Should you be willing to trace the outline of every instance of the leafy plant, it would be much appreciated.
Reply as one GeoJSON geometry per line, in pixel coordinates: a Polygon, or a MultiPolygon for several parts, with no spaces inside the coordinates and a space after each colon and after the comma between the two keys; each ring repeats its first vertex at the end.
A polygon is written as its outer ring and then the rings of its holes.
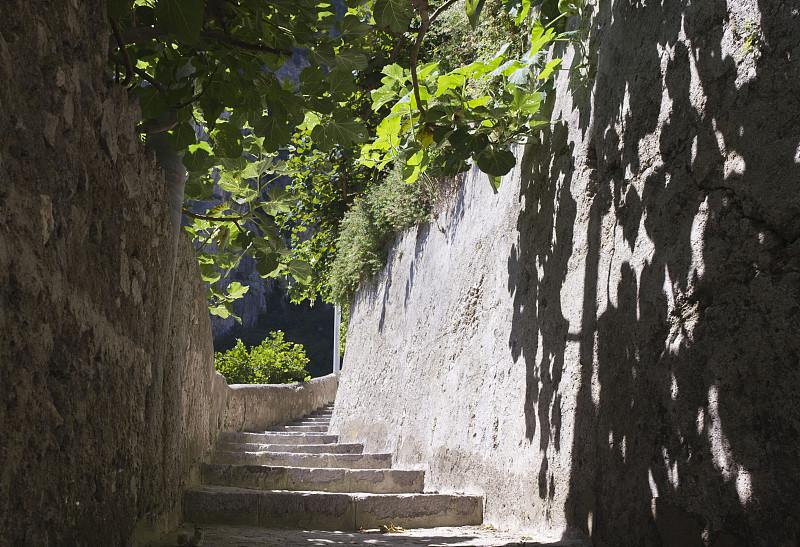
{"type": "MultiPolygon", "coordinates": [[[[546,94],[552,87],[552,77],[561,65],[561,59],[546,60],[545,48],[559,38],[554,26],[567,15],[563,12],[545,25],[537,21],[533,23],[528,52],[519,59],[509,58],[509,44],[504,45],[489,61],[476,61],[441,75],[437,63],[428,63],[417,69],[414,55],[409,71],[395,64],[384,67],[382,86],[372,92],[374,110],[387,109],[372,142],[362,147],[362,160],[367,165],[381,168],[398,158],[405,163],[404,179],[412,182],[424,171],[433,176],[452,176],[469,169],[468,159],[472,159],[490,178],[494,191],[499,187],[500,179],[512,169],[517,160],[508,148],[550,121],[539,113],[546,94]]],[[[467,15],[473,25],[484,3],[467,3],[467,15]]],[[[569,2],[570,14],[578,10],[569,2]]]]}
{"type": "Polygon", "coordinates": [[[388,249],[398,231],[428,219],[430,208],[430,199],[419,184],[408,184],[402,179],[402,164],[398,164],[381,184],[371,188],[362,196],[356,199],[342,221],[336,254],[329,273],[328,282],[330,299],[343,304],[343,308],[348,308],[360,281],[371,277],[385,265],[388,249]]]}
{"type": "Polygon", "coordinates": [[[280,331],[274,331],[260,344],[248,350],[244,345],[241,339],[237,339],[236,346],[224,353],[215,353],[215,369],[225,376],[228,384],[246,384],[251,383],[276,384],[306,381],[311,378],[305,368],[309,361],[302,346],[284,340],[284,333],[280,331]]]}
{"type": "Polygon", "coordinates": [[[437,20],[432,23],[426,39],[425,62],[437,62],[440,71],[446,73],[473,62],[489,60],[496,55],[499,44],[510,43],[508,55],[521,56],[526,50],[527,35],[529,31],[523,19],[517,24],[515,14],[505,8],[503,0],[487,0],[481,12],[481,24],[473,28],[467,16],[464,0],[460,0],[453,8],[443,12],[437,20]]]}

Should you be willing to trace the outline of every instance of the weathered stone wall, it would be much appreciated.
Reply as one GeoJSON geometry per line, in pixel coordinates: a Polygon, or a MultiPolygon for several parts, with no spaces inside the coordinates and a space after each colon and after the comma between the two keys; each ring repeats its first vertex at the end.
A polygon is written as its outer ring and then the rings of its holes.
{"type": "Polygon", "coordinates": [[[334,401],[338,384],[338,375],[331,374],[326,376],[313,379],[307,382],[288,384],[234,384],[229,386],[225,416],[223,426],[223,431],[247,431],[254,432],[263,431],[270,426],[286,424],[297,420],[334,401]]]}
{"type": "MultiPolygon", "coordinates": [[[[800,147],[800,49],[797,44],[800,18],[796,2],[744,0],[657,3],[620,0],[597,2],[586,25],[593,79],[588,91],[562,73],[552,116],[562,121],[519,154],[521,165],[494,196],[483,178],[470,173],[455,200],[431,224],[402,235],[376,285],[361,289],[354,306],[333,425],[346,441],[363,440],[369,449],[392,450],[400,465],[427,469],[427,489],[486,493],[486,520],[496,525],[554,534],[590,533],[596,545],[793,545],[800,542],[800,372],[800,147]],[[757,31],[756,52],[746,53],[745,41],[757,31]]],[[[583,61],[566,52],[568,67],[583,61]]]]}
{"type": "Polygon", "coordinates": [[[170,207],[163,176],[134,133],[140,111],[121,86],[114,84],[105,62],[108,40],[104,0],[73,0],[58,2],[5,0],[0,5],[0,165],[5,180],[0,185],[0,545],[126,545],[176,523],[183,486],[195,480],[193,470],[211,446],[222,423],[227,394],[224,379],[214,372],[209,322],[204,292],[190,242],[181,241],[173,301],[169,303],[174,256],[170,226],[170,207]]]}

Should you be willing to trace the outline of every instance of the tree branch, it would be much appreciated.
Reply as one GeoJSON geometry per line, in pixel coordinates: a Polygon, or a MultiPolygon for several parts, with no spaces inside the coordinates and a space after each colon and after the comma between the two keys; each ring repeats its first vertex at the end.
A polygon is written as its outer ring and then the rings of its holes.
{"type": "Polygon", "coordinates": [[[220,33],[202,31],[199,36],[217,40],[245,50],[269,53],[286,56],[292,56],[293,52],[290,50],[274,48],[265,45],[248,43],[228,36],[220,33]]]}
{"type": "Polygon", "coordinates": [[[411,53],[410,64],[410,68],[415,97],[417,104],[417,108],[423,115],[425,112],[420,96],[419,85],[417,73],[417,64],[419,51],[424,37],[430,25],[430,20],[428,16],[428,9],[427,0],[418,0],[413,3],[420,13],[421,21],[421,25],[418,32],[416,40],[411,53]]]}
{"type": "MultiPolygon", "coordinates": [[[[154,26],[142,27],[129,30],[122,34],[126,44],[132,44],[143,41],[162,38],[167,35],[167,31],[160,27],[153,25],[154,26]]],[[[114,49],[113,44],[110,48],[114,49]]]]}
{"type": "MultiPolygon", "coordinates": [[[[294,53],[290,50],[275,48],[261,44],[254,44],[233,38],[221,33],[206,31],[201,31],[200,36],[204,38],[212,39],[227,43],[245,50],[278,54],[276,55],[290,56],[294,53]]],[[[136,28],[126,32],[122,36],[127,44],[132,44],[140,41],[164,38],[169,33],[160,26],[155,25],[153,26],[136,28]]],[[[112,45],[112,50],[116,48],[112,45]]]]}
{"type": "Polygon", "coordinates": [[[140,124],[136,127],[138,132],[144,134],[151,134],[168,131],[174,128],[178,122],[178,118],[177,109],[172,108],[170,112],[170,117],[166,122],[158,124],[140,124]]]}
{"type": "MultiPolygon", "coordinates": [[[[236,223],[241,220],[245,220],[249,217],[245,216],[233,217],[213,217],[196,213],[194,213],[184,209],[182,212],[187,216],[196,219],[209,221],[216,222],[232,222],[236,223]]],[[[238,225],[237,223],[238,228],[243,231],[238,225]]]]}
{"type": "Polygon", "coordinates": [[[219,65],[217,65],[209,77],[207,81],[200,92],[194,95],[192,98],[185,102],[177,105],[173,108],[180,109],[189,105],[193,103],[199,99],[207,90],[212,82],[215,75],[219,68],[219,65]]]}
{"type": "Polygon", "coordinates": [[[392,52],[388,60],[388,64],[392,64],[396,62],[399,57],[403,47],[406,41],[406,37],[403,35],[401,35],[398,40],[394,47],[392,52]]]}
{"type": "MultiPolygon", "coordinates": [[[[146,81],[162,94],[166,94],[168,90],[164,85],[157,81],[153,78],[145,71],[132,66],[131,70],[141,78],[146,81]]],[[[113,61],[120,64],[124,64],[124,61],[120,58],[110,53],[109,58],[113,61]]]]}
{"type": "MultiPolygon", "coordinates": [[[[121,30],[117,21],[113,19],[109,19],[112,29],[114,35],[123,58],[126,69],[126,74],[124,79],[121,83],[122,85],[127,87],[131,80],[134,73],[133,68],[129,54],[128,54],[125,42],[123,38],[121,30]]],[[[118,77],[116,83],[120,83],[118,77]]]]}
{"type": "Polygon", "coordinates": [[[447,0],[443,5],[436,9],[436,11],[431,15],[430,19],[430,23],[433,23],[438,17],[458,0],[447,0]]]}
{"type": "Polygon", "coordinates": [[[233,220],[233,222],[240,232],[244,234],[246,232],[239,224],[238,220],[233,220]]]}
{"type": "MultiPolygon", "coordinates": [[[[394,31],[389,27],[380,26],[375,24],[369,24],[370,29],[378,31],[382,31],[396,36],[402,36],[403,32],[398,33],[394,31]]],[[[417,29],[410,27],[404,32],[415,33],[419,32],[419,29],[417,29]]]]}

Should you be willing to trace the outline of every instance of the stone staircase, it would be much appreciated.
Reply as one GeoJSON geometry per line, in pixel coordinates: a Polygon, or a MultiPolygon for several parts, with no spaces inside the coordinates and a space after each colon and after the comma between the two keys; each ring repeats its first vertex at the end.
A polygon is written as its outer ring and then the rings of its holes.
{"type": "Polygon", "coordinates": [[[476,496],[424,493],[424,471],[392,469],[392,455],[363,453],[363,444],[338,443],[338,437],[327,433],[332,413],[332,404],[293,424],[273,427],[262,433],[222,433],[212,461],[202,467],[202,485],[186,491],[184,497],[184,521],[198,525],[224,524],[291,529],[351,531],[389,526],[416,528],[482,524],[482,497],[476,496]]]}

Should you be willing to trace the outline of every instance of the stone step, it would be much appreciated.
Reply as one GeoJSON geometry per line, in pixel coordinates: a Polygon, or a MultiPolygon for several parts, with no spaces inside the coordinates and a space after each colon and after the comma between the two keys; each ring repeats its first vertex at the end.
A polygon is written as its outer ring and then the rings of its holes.
{"type": "Polygon", "coordinates": [[[256,487],[267,490],[317,491],[352,493],[360,492],[369,493],[422,493],[424,486],[424,472],[412,470],[376,469],[278,467],[252,465],[205,464],[202,467],[202,483],[206,485],[236,487],[256,487]]]}
{"type": "Polygon", "coordinates": [[[355,469],[382,469],[391,468],[392,454],[310,454],[258,451],[253,452],[233,451],[218,451],[214,452],[212,463],[302,467],[346,468],[355,469]]]}
{"type": "Polygon", "coordinates": [[[301,420],[287,424],[288,425],[325,425],[331,423],[331,418],[320,418],[316,417],[314,418],[305,418],[301,420]]]}
{"type": "Polygon", "coordinates": [[[247,525],[271,528],[280,528],[351,531],[389,525],[411,528],[475,525],[482,523],[482,497],[439,494],[362,494],[260,490],[214,486],[200,486],[185,491],[183,500],[184,520],[200,525],[209,524],[247,525]]]}
{"type": "Polygon", "coordinates": [[[330,444],[337,443],[338,439],[338,435],[331,435],[316,433],[293,433],[279,432],[263,433],[241,432],[222,432],[219,438],[219,442],[250,443],[273,444],[330,444]]]}
{"type": "Polygon", "coordinates": [[[271,426],[266,429],[267,432],[327,432],[329,426],[325,425],[285,425],[283,426],[271,426]]]}
{"type": "Polygon", "coordinates": [[[260,432],[258,433],[265,434],[273,435],[294,436],[307,436],[312,437],[329,435],[326,431],[308,431],[286,430],[284,425],[284,430],[271,430],[260,432]]]}
{"type": "Polygon", "coordinates": [[[217,444],[217,449],[223,451],[239,451],[256,452],[260,451],[279,452],[308,453],[337,453],[358,454],[363,452],[363,444],[355,443],[313,444],[270,444],[221,442],[217,444]]]}

